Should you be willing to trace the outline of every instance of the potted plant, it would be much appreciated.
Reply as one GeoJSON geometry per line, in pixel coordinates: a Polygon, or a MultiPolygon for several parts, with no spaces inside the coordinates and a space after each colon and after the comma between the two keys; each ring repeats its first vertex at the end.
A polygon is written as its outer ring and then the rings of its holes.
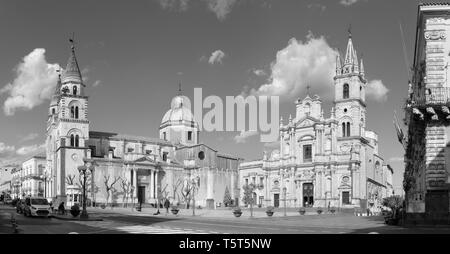
{"type": "Polygon", "coordinates": [[[402,211],[401,211],[403,203],[403,198],[400,196],[395,195],[397,196],[391,196],[383,199],[383,206],[389,207],[391,211],[390,213],[386,215],[385,220],[385,222],[389,225],[398,225],[401,215],[402,211]]]}
{"type": "Polygon", "coordinates": [[[236,217],[240,217],[242,215],[242,211],[240,207],[237,207],[233,209],[233,213],[235,216],[236,217]]]}
{"type": "Polygon", "coordinates": [[[101,204],[101,208],[104,209],[106,208],[106,205],[105,204],[101,204]]]}
{"type": "Polygon", "coordinates": [[[302,216],[303,215],[306,213],[306,209],[303,207],[302,206],[299,210],[299,212],[302,216]]]}
{"type": "Polygon", "coordinates": [[[330,211],[333,215],[336,211],[336,208],[335,207],[331,207],[330,210],[330,211]]]}
{"type": "Polygon", "coordinates": [[[174,215],[177,215],[179,211],[179,208],[176,206],[172,206],[171,211],[174,215]]]}
{"type": "Polygon", "coordinates": [[[319,207],[317,210],[317,213],[320,215],[323,211],[323,209],[319,207]]]}
{"type": "Polygon", "coordinates": [[[80,213],[80,209],[77,203],[75,203],[71,208],[70,212],[73,217],[77,217],[80,213]]]}
{"type": "Polygon", "coordinates": [[[274,212],[274,207],[270,206],[268,207],[267,208],[266,213],[269,217],[273,216],[274,212]]]}

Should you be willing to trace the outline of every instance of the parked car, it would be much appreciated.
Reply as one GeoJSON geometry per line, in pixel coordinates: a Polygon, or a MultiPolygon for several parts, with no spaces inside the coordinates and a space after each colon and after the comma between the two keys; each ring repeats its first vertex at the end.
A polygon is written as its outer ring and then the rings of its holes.
{"type": "Polygon", "coordinates": [[[24,200],[18,200],[16,204],[16,212],[22,214],[23,214],[24,210],[25,202],[24,200]]]}
{"type": "Polygon", "coordinates": [[[27,197],[24,202],[25,204],[23,210],[24,215],[32,217],[32,216],[47,217],[51,212],[51,208],[49,203],[47,199],[40,197],[27,197]]]}

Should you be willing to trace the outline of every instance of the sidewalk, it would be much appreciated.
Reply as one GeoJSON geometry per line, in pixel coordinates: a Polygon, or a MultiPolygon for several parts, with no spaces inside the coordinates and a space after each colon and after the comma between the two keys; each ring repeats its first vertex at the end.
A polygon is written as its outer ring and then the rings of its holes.
{"type": "MultiPolygon", "coordinates": [[[[119,216],[122,215],[140,216],[159,217],[163,216],[166,217],[166,208],[159,208],[160,213],[158,216],[153,214],[158,210],[155,208],[142,208],[141,213],[130,207],[128,208],[120,208],[118,207],[113,209],[109,208],[102,209],[100,208],[88,208],[88,214],[97,214],[103,217],[107,215],[106,217],[113,215],[119,216]]],[[[242,214],[240,218],[236,218],[233,213],[233,209],[221,208],[213,210],[205,209],[195,209],[195,217],[199,218],[224,219],[231,219],[235,220],[242,219],[246,219],[250,218],[250,209],[242,209],[242,214]]],[[[279,218],[279,217],[293,217],[317,215],[317,213],[312,211],[307,211],[305,215],[301,215],[296,211],[287,211],[285,216],[284,215],[284,209],[277,209],[272,217],[279,218]]],[[[178,215],[173,215],[171,211],[167,214],[168,217],[181,218],[193,218],[193,209],[180,209],[178,215]]],[[[260,218],[269,218],[265,211],[257,210],[253,210],[253,218],[257,219],[260,218]]],[[[326,212],[321,215],[327,214],[326,212]]]]}

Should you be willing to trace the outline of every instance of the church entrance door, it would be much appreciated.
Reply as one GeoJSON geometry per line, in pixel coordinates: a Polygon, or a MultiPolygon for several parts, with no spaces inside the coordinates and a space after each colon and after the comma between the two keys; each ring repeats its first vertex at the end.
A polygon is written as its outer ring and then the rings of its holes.
{"type": "Polygon", "coordinates": [[[279,206],[279,195],[281,194],[274,194],[274,207],[278,208],[279,206]]]}
{"type": "Polygon", "coordinates": [[[138,203],[145,203],[145,186],[138,186],[138,198],[137,196],[138,200],[138,203]]]}
{"type": "Polygon", "coordinates": [[[303,206],[306,207],[312,207],[314,203],[314,187],[312,183],[304,183],[303,186],[303,206]]]}

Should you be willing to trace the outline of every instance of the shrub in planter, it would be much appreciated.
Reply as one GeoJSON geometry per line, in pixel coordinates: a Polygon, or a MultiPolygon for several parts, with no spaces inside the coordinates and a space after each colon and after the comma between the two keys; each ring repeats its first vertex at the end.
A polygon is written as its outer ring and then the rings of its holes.
{"type": "Polygon", "coordinates": [[[106,208],[106,205],[105,204],[101,204],[101,208],[104,209],[106,208]]]}
{"type": "Polygon", "coordinates": [[[236,217],[240,217],[242,214],[242,210],[239,208],[241,207],[237,207],[233,209],[233,213],[235,216],[236,217]]]}
{"type": "Polygon", "coordinates": [[[172,206],[171,211],[174,215],[177,215],[179,211],[178,207],[176,206],[172,206]]]}
{"type": "Polygon", "coordinates": [[[321,214],[323,212],[322,208],[318,208],[317,211],[318,214],[321,214]]]}
{"type": "Polygon", "coordinates": [[[268,207],[267,208],[266,213],[269,217],[273,216],[274,212],[274,207],[270,206],[268,207]]]}
{"type": "Polygon", "coordinates": [[[306,213],[306,209],[302,207],[302,208],[299,209],[299,213],[302,215],[304,215],[306,213]]]}
{"type": "Polygon", "coordinates": [[[79,204],[74,204],[71,208],[70,212],[73,217],[77,217],[80,213],[80,209],[78,205],[79,204]]]}

